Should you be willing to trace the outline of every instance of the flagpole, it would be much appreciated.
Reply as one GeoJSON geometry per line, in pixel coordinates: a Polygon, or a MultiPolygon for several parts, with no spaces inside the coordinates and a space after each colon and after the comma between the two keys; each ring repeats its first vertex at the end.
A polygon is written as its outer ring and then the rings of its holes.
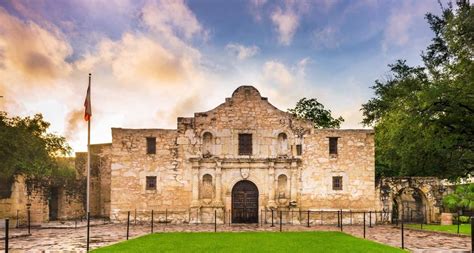
{"type": "MultiPolygon", "coordinates": [[[[87,147],[87,181],[86,200],[86,210],[87,208],[86,213],[88,215],[90,211],[90,167],[91,163],[90,158],[90,136],[91,120],[91,116],[88,121],[88,128],[87,147]]],[[[89,73],[89,88],[91,85],[91,73],[89,73]]]]}

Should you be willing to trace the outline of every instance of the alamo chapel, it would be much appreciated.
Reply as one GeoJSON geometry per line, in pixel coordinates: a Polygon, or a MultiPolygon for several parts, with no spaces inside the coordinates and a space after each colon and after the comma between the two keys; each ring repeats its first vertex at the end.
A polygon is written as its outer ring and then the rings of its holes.
{"type": "Polygon", "coordinates": [[[223,103],[210,111],[195,113],[193,117],[177,119],[177,129],[134,129],[112,128],[112,145],[101,148],[109,150],[106,164],[110,163],[110,194],[105,201],[100,201],[103,211],[113,220],[124,220],[129,210],[173,210],[172,219],[197,223],[211,222],[216,211],[221,222],[226,211],[231,213],[230,221],[234,223],[257,223],[263,210],[374,210],[376,206],[374,151],[374,130],[354,130],[314,129],[311,122],[298,119],[292,115],[275,107],[252,86],[241,86],[223,103]]]}

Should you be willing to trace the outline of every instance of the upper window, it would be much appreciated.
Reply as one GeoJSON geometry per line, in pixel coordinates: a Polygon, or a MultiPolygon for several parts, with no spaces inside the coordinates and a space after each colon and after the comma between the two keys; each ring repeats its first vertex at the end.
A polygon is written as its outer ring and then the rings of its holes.
{"type": "Polygon", "coordinates": [[[332,155],[337,155],[338,153],[338,137],[329,137],[329,154],[332,155]]]}
{"type": "Polygon", "coordinates": [[[342,177],[340,176],[335,176],[334,178],[333,176],[332,186],[333,190],[342,190],[342,177]]]}
{"type": "Polygon", "coordinates": [[[296,152],[298,156],[301,156],[302,154],[302,144],[297,144],[296,147],[296,152]]]}
{"type": "Polygon", "coordinates": [[[247,133],[243,134],[239,134],[239,155],[252,155],[252,134],[248,134],[247,133]]]}
{"type": "Polygon", "coordinates": [[[148,137],[146,138],[147,146],[147,154],[156,154],[156,138],[154,137],[148,137]]]}
{"type": "Polygon", "coordinates": [[[156,190],[156,183],[157,177],[155,176],[147,176],[146,179],[146,190],[156,190]]]}

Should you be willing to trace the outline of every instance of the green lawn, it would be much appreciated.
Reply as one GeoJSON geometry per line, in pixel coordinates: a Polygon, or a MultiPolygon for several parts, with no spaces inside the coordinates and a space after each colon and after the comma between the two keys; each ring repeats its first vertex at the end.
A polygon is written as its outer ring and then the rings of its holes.
{"type": "Polygon", "coordinates": [[[406,252],[399,249],[367,240],[361,239],[339,232],[319,232],[253,232],[189,233],[158,233],[141,237],[92,251],[97,253],[106,252],[227,252],[243,252],[247,253],[262,252],[369,252],[406,252]]]}
{"type": "MultiPolygon", "coordinates": [[[[457,225],[427,225],[423,224],[423,230],[439,231],[451,233],[457,233],[457,225]]],[[[469,224],[461,224],[460,227],[459,233],[462,234],[471,235],[471,225],[469,224]]],[[[410,224],[406,226],[417,229],[421,228],[419,224],[410,224]]]]}

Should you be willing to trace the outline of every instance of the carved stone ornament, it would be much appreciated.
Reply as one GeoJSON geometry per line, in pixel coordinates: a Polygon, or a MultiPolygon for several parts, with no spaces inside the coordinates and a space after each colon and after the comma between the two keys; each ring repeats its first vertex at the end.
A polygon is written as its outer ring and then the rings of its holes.
{"type": "Polygon", "coordinates": [[[240,170],[242,178],[245,179],[247,179],[248,178],[250,173],[250,169],[248,168],[241,168],[240,170]]]}

